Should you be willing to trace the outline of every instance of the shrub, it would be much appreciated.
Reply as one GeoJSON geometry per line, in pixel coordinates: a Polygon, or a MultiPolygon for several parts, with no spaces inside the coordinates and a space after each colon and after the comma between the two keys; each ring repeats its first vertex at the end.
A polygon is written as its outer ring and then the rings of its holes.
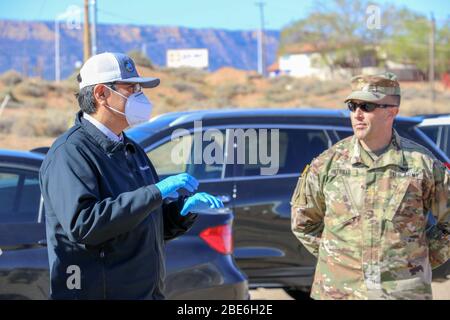
{"type": "Polygon", "coordinates": [[[173,84],[173,86],[177,91],[182,92],[192,92],[196,91],[196,88],[193,86],[187,83],[183,82],[177,82],[173,84]]]}
{"type": "MultiPolygon", "coordinates": [[[[47,121],[46,126],[43,132],[45,136],[53,137],[57,137],[63,133],[68,129],[70,125],[71,115],[69,116],[67,113],[55,112],[54,113],[51,117],[47,116],[47,121]]],[[[49,111],[48,114],[50,113],[49,111]]]]}
{"type": "Polygon", "coordinates": [[[203,70],[200,69],[183,67],[184,68],[167,68],[163,69],[163,71],[174,77],[178,80],[185,82],[193,83],[204,84],[204,80],[207,74],[207,72],[203,70]]]}
{"type": "Polygon", "coordinates": [[[298,79],[287,76],[283,76],[278,78],[274,78],[270,80],[271,87],[265,92],[265,97],[268,101],[280,103],[291,101],[295,99],[300,99],[309,96],[317,97],[336,93],[340,90],[349,87],[345,82],[333,81],[324,81],[313,78],[302,78],[298,79]]]}
{"type": "Polygon", "coordinates": [[[18,136],[23,137],[28,137],[35,136],[34,125],[33,123],[30,123],[29,118],[31,117],[27,116],[23,116],[16,118],[11,128],[10,132],[18,136]]]}
{"type": "Polygon", "coordinates": [[[10,133],[15,121],[15,118],[11,117],[7,118],[6,117],[2,117],[1,119],[0,117],[0,133],[4,134],[8,134],[10,133]]]}
{"type": "Polygon", "coordinates": [[[137,65],[145,67],[152,69],[154,69],[153,65],[149,57],[142,53],[141,51],[137,50],[132,50],[133,51],[129,51],[127,54],[135,63],[137,65]]]}
{"type": "Polygon", "coordinates": [[[280,103],[284,103],[292,100],[301,95],[301,89],[296,79],[286,76],[281,77],[272,79],[269,81],[271,86],[265,93],[265,99],[270,102],[280,103]]]}
{"type": "Polygon", "coordinates": [[[46,109],[47,105],[46,101],[43,99],[33,99],[25,104],[27,108],[29,108],[34,111],[35,110],[41,110],[46,109]]]}
{"type": "Polygon", "coordinates": [[[45,96],[45,95],[49,90],[50,88],[44,81],[26,80],[16,86],[13,91],[16,96],[29,97],[37,98],[45,96]]]}
{"type": "Polygon", "coordinates": [[[253,86],[249,85],[233,84],[228,84],[230,85],[225,85],[217,87],[216,92],[215,98],[218,103],[219,106],[225,106],[230,104],[232,99],[239,95],[244,95],[251,94],[255,92],[255,88],[253,86]]]}
{"type": "Polygon", "coordinates": [[[0,82],[7,86],[13,86],[23,81],[21,74],[14,70],[9,70],[1,75],[0,78],[0,82]]]}
{"type": "Polygon", "coordinates": [[[60,112],[52,110],[45,110],[45,112],[37,113],[28,113],[15,119],[10,132],[19,136],[37,137],[41,136],[54,137],[58,136],[68,129],[70,117],[66,112],[60,112]]]}
{"type": "Polygon", "coordinates": [[[192,94],[194,100],[203,100],[207,98],[207,96],[200,91],[194,86],[188,83],[182,82],[177,82],[173,84],[173,86],[177,91],[182,92],[188,93],[192,94]]]}

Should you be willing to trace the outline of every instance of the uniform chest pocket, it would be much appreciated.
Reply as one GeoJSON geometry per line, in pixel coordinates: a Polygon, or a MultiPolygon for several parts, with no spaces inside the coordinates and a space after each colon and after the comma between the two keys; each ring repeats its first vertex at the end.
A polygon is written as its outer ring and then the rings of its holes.
{"type": "Polygon", "coordinates": [[[360,216],[358,202],[355,198],[355,190],[359,192],[359,190],[362,186],[359,180],[359,177],[352,177],[351,180],[348,176],[338,175],[328,180],[326,187],[326,203],[327,211],[325,217],[325,226],[330,229],[337,231],[356,224],[360,216]]]}
{"type": "Polygon", "coordinates": [[[415,235],[425,229],[426,223],[426,218],[423,209],[423,191],[422,189],[423,177],[404,177],[395,181],[392,186],[395,189],[391,190],[393,195],[385,208],[384,215],[385,220],[391,223],[396,232],[407,235],[415,235]]]}

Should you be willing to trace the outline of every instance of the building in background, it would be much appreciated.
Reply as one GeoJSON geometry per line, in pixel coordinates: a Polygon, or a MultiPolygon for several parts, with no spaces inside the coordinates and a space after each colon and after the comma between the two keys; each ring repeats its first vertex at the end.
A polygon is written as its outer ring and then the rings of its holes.
{"type": "Polygon", "coordinates": [[[166,66],[170,68],[188,67],[202,69],[208,69],[209,65],[209,54],[208,49],[171,49],[166,51],[166,66]]]}
{"type": "Polygon", "coordinates": [[[317,78],[321,80],[346,80],[355,75],[362,74],[367,75],[381,73],[387,71],[394,72],[400,81],[424,81],[425,75],[413,64],[395,62],[387,59],[387,56],[382,47],[376,47],[368,46],[362,51],[356,62],[352,67],[351,60],[347,58],[348,62],[342,63],[346,61],[342,51],[338,53],[339,48],[333,48],[329,47],[325,44],[301,44],[292,46],[284,50],[283,54],[278,57],[278,61],[268,68],[269,76],[274,77],[282,75],[286,75],[298,78],[311,77],[317,78]]]}
{"type": "Polygon", "coordinates": [[[346,79],[352,75],[348,70],[337,68],[331,68],[323,63],[324,55],[328,60],[333,61],[335,57],[334,51],[324,45],[310,44],[302,44],[300,45],[290,46],[284,53],[278,57],[278,71],[269,73],[273,76],[280,75],[286,75],[298,78],[309,77],[314,77],[323,80],[334,80],[338,78],[346,79]],[[325,55],[321,52],[324,50],[327,51],[325,55]]]}

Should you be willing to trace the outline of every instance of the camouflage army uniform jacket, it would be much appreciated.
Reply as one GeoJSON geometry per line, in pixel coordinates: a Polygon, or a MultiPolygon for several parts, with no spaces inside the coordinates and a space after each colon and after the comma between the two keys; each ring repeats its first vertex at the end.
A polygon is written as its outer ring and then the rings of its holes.
{"type": "Polygon", "coordinates": [[[292,231],[307,249],[318,258],[311,296],[316,299],[432,299],[431,284],[431,270],[449,259],[450,229],[449,171],[427,149],[407,139],[401,137],[394,131],[392,140],[386,151],[374,161],[354,136],[342,140],[312,161],[300,178],[292,198],[292,231]],[[434,225],[427,224],[428,211],[435,217],[434,225]]]}

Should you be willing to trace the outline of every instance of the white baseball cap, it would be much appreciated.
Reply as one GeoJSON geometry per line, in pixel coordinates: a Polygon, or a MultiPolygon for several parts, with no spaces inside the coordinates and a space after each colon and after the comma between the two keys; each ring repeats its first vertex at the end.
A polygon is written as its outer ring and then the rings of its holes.
{"type": "Polygon", "coordinates": [[[80,70],[80,75],[81,80],[79,84],[80,89],[84,88],[84,87],[101,83],[119,82],[134,83],[140,83],[145,88],[154,88],[160,84],[160,79],[147,77],[145,78],[138,75],[134,62],[129,56],[121,53],[117,53],[105,52],[91,57],[86,61],[80,70]]]}

